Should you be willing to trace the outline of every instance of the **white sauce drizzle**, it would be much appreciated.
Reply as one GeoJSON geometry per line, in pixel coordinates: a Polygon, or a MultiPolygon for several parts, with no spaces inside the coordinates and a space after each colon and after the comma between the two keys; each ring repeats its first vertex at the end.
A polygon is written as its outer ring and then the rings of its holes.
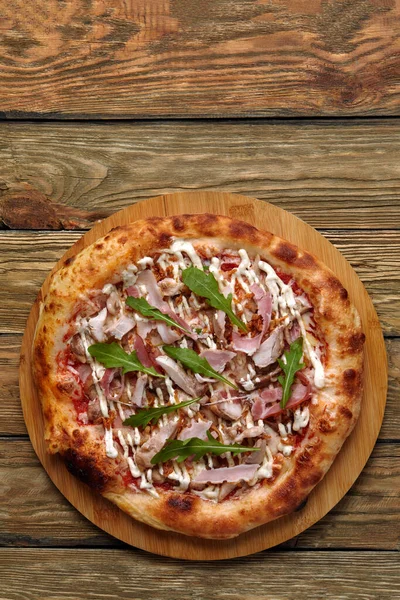
{"type": "Polygon", "coordinates": [[[105,436],[104,436],[106,451],[106,456],[113,459],[117,457],[118,455],[118,450],[114,447],[112,431],[113,430],[105,428],[105,436]]]}
{"type": "Polygon", "coordinates": [[[294,415],[293,427],[293,431],[299,431],[303,428],[306,427],[309,421],[310,413],[309,414],[309,409],[307,406],[303,408],[300,407],[295,410],[294,415]]]}

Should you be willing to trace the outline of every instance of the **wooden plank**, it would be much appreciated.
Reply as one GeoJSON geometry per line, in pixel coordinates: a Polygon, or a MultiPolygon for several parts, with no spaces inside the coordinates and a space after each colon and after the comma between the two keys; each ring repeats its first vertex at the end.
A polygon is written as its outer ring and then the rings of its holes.
{"type": "MultiPolygon", "coordinates": [[[[94,526],[72,507],[51,482],[36,456],[28,440],[4,439],[0,441],[0,478],[3,487],[2,500],[0,504],[0,546],[111,546],[120,547],[124,544],[94,526]]],[[[400,448],[398,444],[378,444],[361,475],[349,492],[330,513],[313,526],[298,536],[281,545],[280,547],[301,549],[308,548],[399,549],[400,511],[400,498],[397,492],[400,485],[400,473],[399,468],[400,448]]]]}
{"type": "Polygon", "coordinates": [[[76,228],[89,228],[93,220],[112,213],[139,200],[170,192],[201,189],[244,193],[273,203],[293,213],[315,227],[330,229],[347,228],[362,229],[400,227],[400,123],[395,120],[376,121],[294,122],[176,122],[117,124],[112,126],[100,124],[0,124],[0,188],[3,192],[0,214],[11,229],[76,228]]]}
{"type": "MultiPolygon", "coordinates": [[[[0,284],[3,290],[3,301],[0,307],[0,333],[21,333],[24,329],[30,308],[46,276],[54,264],[73,243],[80,237],[80,233],[62,232],[24,232],[4,231],[0,238],[0,284]]],[[[371,297],[374,303],[385,334],[400,335],[400,231],[380,230],[375,232],[349,231],[321,231],[329,240],[334,243],[355,268],[371,297]]]]}
{"type": "Polygon", "coordinates": [[[251,2],[244,0],[199,3],[195,0],[138,0],[127,2],[105,2],[99,0],[83,3],[73,0],[67,3],[34,1],[27,4],[20,0],[15,0],[2,10],[2,80],[0,102],[5,117],[48,116],[53,118],[94,117],[221,115],[355,115],[398,114],[399,85],[397,76],[400,68],[398,32],[400,7],[398,2],[356,2],[326,3],[319,0],[288,2],[251,2]]]}
{"type": "Polygon", "coordinates": [[[2,598],[34,600],[88,600],[94,598],[148,600],[166,600],[172,597],[188,600],[211,597],[215,600],[297,600],[305,596],[309,600],[319,600],[323,597],[327,600],[393,600],[400,592],[400,582],[397,553],[389,552],[278,552],[266,552],[242,559],[222,563],[186,562],[160,557],[155,558],[147,553],[126,549],[88,549],[77,551],[70,549],[2,549],[0,554],[3,573],[2,598]]]}
{"type": "MultiPolygon", "coordinates": [[[[0,368],[1,372],[0,387],[0,435],[26,435],[27,432],[22,414],[18,383],[18,370],[20,346],[22,338],[22,334],[2,334],[0,338],[0,368]]],[[[389,366],[389,382],[387,403],[382,427],[379,436],[379,440],[400,440],[400,413],[397,400],[400,396],[400,339],[394,338],[385,340],[389,366]]]]}

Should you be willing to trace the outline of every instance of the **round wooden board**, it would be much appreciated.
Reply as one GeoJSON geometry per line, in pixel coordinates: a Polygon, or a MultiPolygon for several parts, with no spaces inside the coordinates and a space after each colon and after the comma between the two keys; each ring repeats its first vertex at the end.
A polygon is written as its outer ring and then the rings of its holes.
{"type": "Polygon", "coordinates": [[[366,335],[365,378],[365,389],[361,415],[354,430],[325,477],[309,496],[307,504],[302,510],[255,529],[232,540],[220,541],[199,539],[157,530],[134,520],[70,475],[60,459],[47,453],[44,442],[42,414],[31,373],[31,348],[41,300],[46,294],[49,278],[44,283],[28,319],[21,350],[20,385],[22,406],[26,424],[34,449],[51,479],[67,499],[89,520],[108,533],[129,544],[156,554],[191,560],[217,560],[243,556],[272,547],[297,535],[320,519],[344,496],[361,472],[374,446],[382,423],[387,391],[387,365],[384,341],[376,312],[364,287],[353,269],[336,248],[314,229],[291,214],[268,203],[238,195],[212,192],[192,192],[161,196],[137,203],[115,214],[96,225],[68,250],[53,270],[59,268],[62,262],[107,233],[113,227],[151,216],[209,212],[234,217],[283,237],[316,255],[327,264],[343,283],[360,314],[366,335]]]}

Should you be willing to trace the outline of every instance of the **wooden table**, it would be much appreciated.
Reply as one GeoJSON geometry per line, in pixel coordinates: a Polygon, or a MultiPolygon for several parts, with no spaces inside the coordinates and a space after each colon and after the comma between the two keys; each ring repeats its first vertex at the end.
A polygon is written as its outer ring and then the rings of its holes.
{"type": "Polygon", "coordinates": [[[3,2],[0,18],[0,214],[3,225],[0,237],[1,268],[0,337],[0,443],[1,449],[0,600],[163,599],[352,600],[393,600],[400,597],[399,556],[400,504],[400,125],[400,3],[395,0],[253,2],[249,0],[111,0],[29,1],[3,2]],[[57,259],[94,221],[136,201],[163,193],[190,189],[226,190],[264,199],[290,211],[321,231],[350,260],[373,299],[386,337],[390,376],[387,410],[378,442],[364,471],[346,497],[320,523],[279,547],[247,558],[215,563],[191,563],[158,557],[123,545],[86,521],[53,486],[32,450],[21,413],[17,376],[20,343],[29,309],[44,278],[57,259]]]}

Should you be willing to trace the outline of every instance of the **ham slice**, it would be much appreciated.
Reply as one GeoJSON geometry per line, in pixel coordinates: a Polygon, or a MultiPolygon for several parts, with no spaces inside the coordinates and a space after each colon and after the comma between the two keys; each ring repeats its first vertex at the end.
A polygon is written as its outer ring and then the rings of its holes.
{"type": "Polygon", "coordinates": [[[310,398],[312,393],[312,389],[311,384],[307,385],[303,385],[302,383],[295,383],[292,388],[291,396],[286,405],[285,409],[282,409],[279,402],[273,404],[263,413],[263,417],[259,418],[265,419],[279,414],[288,409],[292,409],[296,407],[302,403],[310,398]]]}
{"type": "Polygon", "coordinates": [[[140,293],[138,287],[135,285],[131,286],[129,286],[126,290],[128,296],[131,296],[135,298],[139,298],[140,297],[140,293]]]}
{"type": "Polygon", "coordinates": [[[169,422],[168,424],[162,427],[151,435],[149,439],[135,452],[135,461],[140,470],[153,467],[150,461],[162,448],[167,440],[173,438],[177,428],[177,423],[173,422],[169,422]]]}
{"type": "Polygon", "coordinates": [[[206,483],[219,484],[225,482],[235,483],[241,481],[250,481],[254,476],[258,468],[259,464],[243,464],[232,467],[225,467],[214,469],[206,469],[200,472],[193,480],[196,483],[206,483]]]}
{"type": "Polygon", "coordinates": [[[167,277],[161,280],[158,284],[161,289],[163,295],[170,297],[179,294],[183,287],[183,283],[175,281],[175,279],[167,277]]]}
{"type": "Polygon", "coordinates": [[[262,393],[257,397],[253,405],[251,410],[252,416],[256,419],[264,419],[269,410],[269,406],[273,403],[279,402],[282,398],[282,387],[276,388],[268,389],[264,389],[262,393]]]}
{"type": "Polygon", "coordinates": [[[76,370],[78,373],[79,377],[83,384],[85,384],[87,380],[92,373],[92,370],[89,364],[79,364],[77,365],[76,366],[76,370]]]}
{"type": "Polygon", "coordinates": [[[89,319],[88,321],[88,325],[90,333],[98,342],[104,342],[106,338],[104,327],[107,316],[107,308],[103,308],[96,316],[89,319]]]}
{"type": "Polygon", "coordinates": [[[182,337],[182,332],[178,333],[177,331],[170,328],[163,322],[157,322],[156,327],[159,334],[164,344],[172,344],[178,340],[182,337]]]}
{"type": "Polygon", "coordinates": [[[156,328],[156,322],[154,321],[142,320],[138,320],[137,323],[137,331],[140,337],[145,341],[148,335],[152,330],[156,328]]]}
{"type": "MultiPolygon", "coordinates": [[[[190,331],[189,325],[170,308],[167,302],[163,300],[161,291],[159,286],[152,271],[146,269],[139,274],[137,281],[137,285],[145,286],[148,296],[148,302],[153,306],[159,309],[163,313],[169,316],[181,326],[190,331]]],[[[193,339],[197,339],[198,336],[195,333],[191,332],[189,336],[193,339]]]]}
{"type": "Polygon", "coordinates": [[[100,385],[107,399],[110,400],[117,401],[121,396],[124,390],[124,380],[119,370],[115,368],[107,368],[104,373],[102,378],[100,381],[100,385]]]}
{"type": "Polygon", "coordinates": [[[214,403],[209,404],[211,410],[217,415],[228,419],[234,421],[238,420],[241,416],[243,411],[243,407],[240,399],[232,399],[224,401],[213,404],[214,403]]]}
{"type": "Polygon", "coordinates": [[[139,407],[143,407],[143,392],[144,392],[148,377],[146,374],[139,374],[136,381],[134,392],[131,398],[132,403],[139,407]]]}
{"type": "Polygon", "coordinates": [[[196,395],[197,383],[195,379],[191,376],[187,374],[181,366],[171,358],[163,355],[159,356],[155,359],[157,363],[181,389],[194,398],[196,395]]]}
{"type": "Polygon", "coordinates": [[[220,341],[224,339],[225,325],[226,315],[222,310],[218,310],[215,314],[213,318],[214,332],[217,337],[220,341]]]}
{"type": "Polygon", "coordinates": [[[256,366],[264,368],[275,362],[282,352],[283,346],[283,326],[277,327],[261,345],[253,356],[253,360],[256,366]]]}
{"type": "Polygon", "coordinates": [[[212,421],[195,421],[188,427],[182,429],[178,436],[178,440],[184,440],[195,437],[205,440],[208,438],[206,434],[212,424],[212,421]]]}
{"type": "Polygon", "coordinates": [[[257,305],[258,314],[262,317],[263,326],[261,332],[253,338],[242,337],[238,332],[233,332],[232,336],[233,348],[236,350],[244,352],[250,355],[254,354],[259,349],[264,336],[270,324],[272,311],[272,298],[269,292],[265,292],[258,284],[252,284],[250,289],[254,295],[257,305]]]}
{"type": "Polygon", "coordinates": [[[107,297],[106,306],[109,313],[110,314],[115,315],[117,314],[119,310],[121,305],[119,297],[117,293],[118,292],[112,291],[108,298],[107,297]]]}
{"type": "Polygon", "coordinates": [[[152,362],[149,355],[147,351],[143,340],[141,336],[140,335],[136,335],[134,341],[134,348],[137,353],[137,356],[140,361],[145,367],[149,368],[152,366],[152,362]]]}
{"type": "Polygon", "coordinates": [[[135,327],[136,323],[133,319],[125,315],[122,315],[117,322],[112,325],[108,330],[107,328],[107,333],[117,339],[120,340],[130,331],[135,327]]]}
{"type": "Polygon", "coordinates": [[[218,373],[222,373],[227,363],[235,357],[236,353],[231,351],[223,350],[203,350],[200,355],[201,357],[206,359],[213,369],[217,371],[218,373]]]}

